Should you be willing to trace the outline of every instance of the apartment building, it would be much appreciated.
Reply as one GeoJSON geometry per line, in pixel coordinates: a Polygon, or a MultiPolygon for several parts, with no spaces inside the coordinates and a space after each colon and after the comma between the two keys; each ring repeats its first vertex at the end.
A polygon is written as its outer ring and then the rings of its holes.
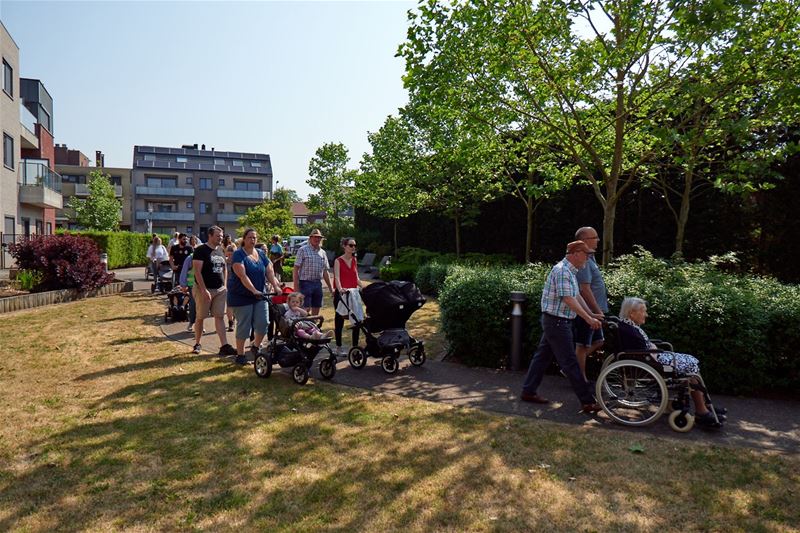
{"type": "Polygon", "coordinates": [[[89,174],[95,171],[99,171],[109,176],[114,187],[116,197],[122,204],[120,215],[120,230],[132,230],[132,214],[133,200],[131,174],[132,170],[128,168],[106,167],[102,166],[66,165],[56,164],[56,171],[61,175],[64,208],[56,212],[56,226],[61,228],[72,229],[77,227],[73,211],[67,207],[71,198],[85,199],[89,194],[88,186],[89,174]]]}
{"type": "MultiPolygon", "coordinates": [[[[55,226],[55,210],[63,207],[60,177],[54,170],[53,115],[53,99],[40,80],[20,78],[19,47],[0,21],[0,54],[2,58],[2,89],[0,93],[0,124],[3,140],[3,164],[0,168],[0,207],[3,219],[2,232],[4,245],[20,237],[27,237],[33,234],[51,234],[55,226]]],[[[3,263],[7,265],[6,248],[3,247],[3,263]]]]}
{"type": "Polygon", "coordinates": [[[272,197],[273,179],[270,156],[265,154],[219,151],[194,144],[179,148],[146,146],[135,146],[131,176],[133,192],[132,231],[170,233],[176,231],[196,234],[204,241],[209,226],[218,225],[233,234],[238,226],[238,218],[250,208],[272,197]]]}

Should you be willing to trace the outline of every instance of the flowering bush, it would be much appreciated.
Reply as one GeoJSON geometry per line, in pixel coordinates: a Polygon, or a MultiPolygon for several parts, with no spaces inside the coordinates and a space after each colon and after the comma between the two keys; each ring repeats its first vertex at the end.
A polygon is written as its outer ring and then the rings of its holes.
{"type": "Polygon", "coordinates": [[[52,235],[48,236],[35,236],[29,240],[9,245],[9,252],[15,259],[19,268],[41,272],[41,281],[31,290],[35,292],[71,288],[75,288],[84,291],[100,288],[113,280],[114,276],[106,272],[105,266],[100,260],[100,250],[92,240],[84,237],[68,235],[52,235]]]}

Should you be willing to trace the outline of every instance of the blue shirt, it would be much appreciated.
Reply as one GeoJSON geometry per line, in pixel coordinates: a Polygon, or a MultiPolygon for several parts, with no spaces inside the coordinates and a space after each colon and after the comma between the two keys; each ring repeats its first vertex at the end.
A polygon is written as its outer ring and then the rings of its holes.
{"type": "Polygon", "coordinates": [[[608,308],[607,291],[602,274],[595,260],[594,254],[591,254],[584,267],[577,272],[576,276],[579,284],[589,283],[591,291],[600,309],[604,313],[608,313],[608,308]]]}
{"type": "Polygon", "coordinates": [[[541,306],[542,312],[562,318],[573,319],[578,315],[562,301],[564,296],[578,297],[579,292],[579,285],[576,277],[577,269],[565,258],[551,269],[544,286],[541,301],[541,306]]]}
{"type": "Polygon", "coordinates": [[[259,259],[256,261],[249,257],[243,248],[239,248],[233,253],[231,261],[231,271],[228,278],[227,304],[233,307],[251,305],[257,301],[253,293],[248,290],[233,270],[233,265],[240,263],[244,265],[246,275],[257,290],[263,292],[266,285],[266,272],[268,260],[263,251],[256,249],[259,259]]]}

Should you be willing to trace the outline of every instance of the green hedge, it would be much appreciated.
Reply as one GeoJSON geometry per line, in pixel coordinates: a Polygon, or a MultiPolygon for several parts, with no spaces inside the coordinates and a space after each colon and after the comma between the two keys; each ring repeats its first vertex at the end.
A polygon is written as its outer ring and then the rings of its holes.
{"type": "MultiPolygon", "coordinates": [[[[94,241],[102,251],[108,254],[108,269],[114,269],[133,266],[143,266],[147,264],[147,249],[151,242],[152,235],[148,234],[123,231],[106,231],[70,230],[63,233],[88,237],[94,241]]],[[[169,242],[170,236],[160,235],[165,246],[169,242]]]]}
{"type": "MultiPolygon", "coordinates": [[[[649,320],[643,327],[650,336],[671,341],[677,350],[699,357],[704,378],[713,392],[734,394],[768,389],[793,390],[800,388],[800,359],[793,356],[800,339],[800,287],[781,284],[770,279],[730,274],[722,272],[723,260],[715,258],[704,263],[673,263],[657,259],[643,249],[634,254],[619,258],[605,273],[610,299],[611,312],[617,315],[622,299],[627,296],[638,296],[648,301],[649,320]]],[[[551,265],[536,264],[525,267],[491,268],[452,266],[448,269],[439,299],[443,328],[452,352],[467,364],[495,367],[504,367],[509,349],[509,291],[518,290],[527,293],[526,324],[526,352],[530,357],[541,332],[539,322],[541,289],[551,265]]]]}
{"type": "Polygon", "coordinates": [[[393,262],[380,268],[379,275],[380,279],[387,282],[395,280],[408,281],[414,281],[418,266],[415,264],[410,264],[398,262],[393,262]]]}

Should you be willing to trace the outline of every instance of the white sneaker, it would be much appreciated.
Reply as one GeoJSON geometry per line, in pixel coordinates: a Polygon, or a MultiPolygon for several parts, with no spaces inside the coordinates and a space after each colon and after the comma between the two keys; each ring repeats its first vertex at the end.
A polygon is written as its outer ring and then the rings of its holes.
{"type": "Polygon", "coordinates": [[[187,326],[187,331],[189,332],[193,331],[193,327],[194,325],[193,323],[189,323],[187,326]]]}

